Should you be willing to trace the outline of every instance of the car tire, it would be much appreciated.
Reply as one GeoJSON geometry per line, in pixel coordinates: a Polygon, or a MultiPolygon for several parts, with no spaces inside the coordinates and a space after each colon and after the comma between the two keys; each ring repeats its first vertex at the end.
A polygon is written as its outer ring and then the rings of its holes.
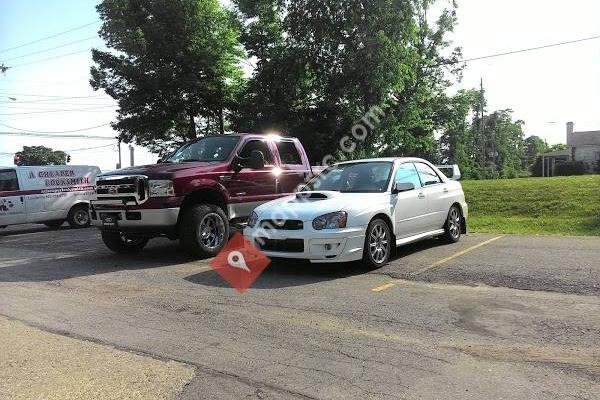
{"type": "Polygon", "coordinates": [[[455,243],[459,241],[461,236],[462,228],[462,215],[461,211],[459,207],[454,204],[450,209],[448,213],[446,221],[444,227],[445,232],[443,237],[446,242],[451,243],[455,243]]]}
{"type": "Polygon", "coordinates": [[[362,262],[363,265],[370,270],[374,270],[383,266],[388,262],[393,249],[394,245],[390,228],[386,221],[377,217],[371,221],[368,226],[366,231],[362,262]]]}
{"type": "Polygon", "coordinates": [[[112,251],[119,254],[134,254],[140,252],[148,243],[149,239],[144,237],[129,237],[119,232],[102,231],[101,233],[102,239],[106,246],[112,251]]]}
{"type": "Polygon", "coordinates": [[[227,216],[221,208],[215,205],[209,204],[200,204],[190,206],[184,209],[182,217],[180,221],[179,234],[181,246],[189,253],[195,257],[204,258],[213,257],[217,255],[225,245],[229,238],[229,224],[227,216]]]}
{"type": "Polygon", "coordinates": [[[61,228],[65,221],[63,220],[58,220],[56,221],[49,221],[44,223],[45,226],[52,230],[57,230],[61,228]]]}
{"type": "Polygon", "coordinates": [[[86,204],[80,204],[73,206],[69,212],[67,220],[71,227],[77,229],[86,228],[90,226],[91,222],[89,211],[89,206],[86,204]]]}

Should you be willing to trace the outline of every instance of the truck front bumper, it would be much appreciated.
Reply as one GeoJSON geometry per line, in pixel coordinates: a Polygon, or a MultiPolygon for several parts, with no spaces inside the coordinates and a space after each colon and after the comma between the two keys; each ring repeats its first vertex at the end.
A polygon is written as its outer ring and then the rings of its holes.
{"type": "Polygon", "coordinates": [[[175,228],[177,224],[180,208],[179,207],[156,209],[119,209],[109,208],[111,209],[95,208],[92,203],[91,216],[92,225],[104,230],[135,231],[167,231],[175,228]],[[107,219],[115,223],[107,224],[107,219]]]}

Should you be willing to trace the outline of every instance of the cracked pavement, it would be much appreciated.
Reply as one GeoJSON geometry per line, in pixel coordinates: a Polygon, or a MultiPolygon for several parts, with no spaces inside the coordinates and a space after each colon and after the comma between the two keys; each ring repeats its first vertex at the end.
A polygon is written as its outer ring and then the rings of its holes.
{"type": "Polygon", "coordinates": [[[195,375],[184,389],[172,394],[182,399],[228,398],[391,399],[598,399],[600,387],[600,238],[503,236],[487,245],[456,255],[500,235],[471,234],[452,246],[432,240],[402,248],[388,266],[370,273],[347,265],[313,265],[297,261],[274,262],[244,295],[240,295],[207,266],[207,261],[192,261],[183,254],[174,241],[154,240],[139,256],[118,256],[105,249],[96,230],[63,230],[52,232],[31,225],[0,230],[0,314],[42,330],[162,360],[175,361],[194,369],[195,375]],[[372,289],[388,284],[379,292],[372,289]]]}

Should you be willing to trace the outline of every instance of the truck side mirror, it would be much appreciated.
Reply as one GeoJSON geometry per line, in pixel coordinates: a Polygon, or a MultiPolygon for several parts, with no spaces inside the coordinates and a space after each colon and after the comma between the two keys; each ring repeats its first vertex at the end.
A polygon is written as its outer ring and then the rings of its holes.
{"type": "Polygon", "coordinates": [[[394,182],[394,183],[392,187],[392,194],[395,194],[403,192],[410,191],[415,189],[415,185],[413,183],[407,182],[394,182]]]}

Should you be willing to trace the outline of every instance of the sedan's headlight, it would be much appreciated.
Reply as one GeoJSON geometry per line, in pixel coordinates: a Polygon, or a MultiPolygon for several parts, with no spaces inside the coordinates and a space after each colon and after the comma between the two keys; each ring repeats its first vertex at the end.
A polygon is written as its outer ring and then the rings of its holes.
{"type": "Polygon", "coordinates": [[[256,224],[258,221],[258,217],[257,213],[253,211],[249,217],[248,219],[247,226],[251,228],[253,228],[256,224]]]}
{"type": "Polygon", "coordinates": [[[312,223],[314,230],[346,228],[347,219],[347,213],[343,211],[339,211],[322,215],[314,219],[312,223]]]}
{"type": "Polygon", "coordinates": [[[149,180],[148,184],[149,186],[149,197],[171,197],[175,195],[174,190],[173,182],[169,180],[149,180]]]}

